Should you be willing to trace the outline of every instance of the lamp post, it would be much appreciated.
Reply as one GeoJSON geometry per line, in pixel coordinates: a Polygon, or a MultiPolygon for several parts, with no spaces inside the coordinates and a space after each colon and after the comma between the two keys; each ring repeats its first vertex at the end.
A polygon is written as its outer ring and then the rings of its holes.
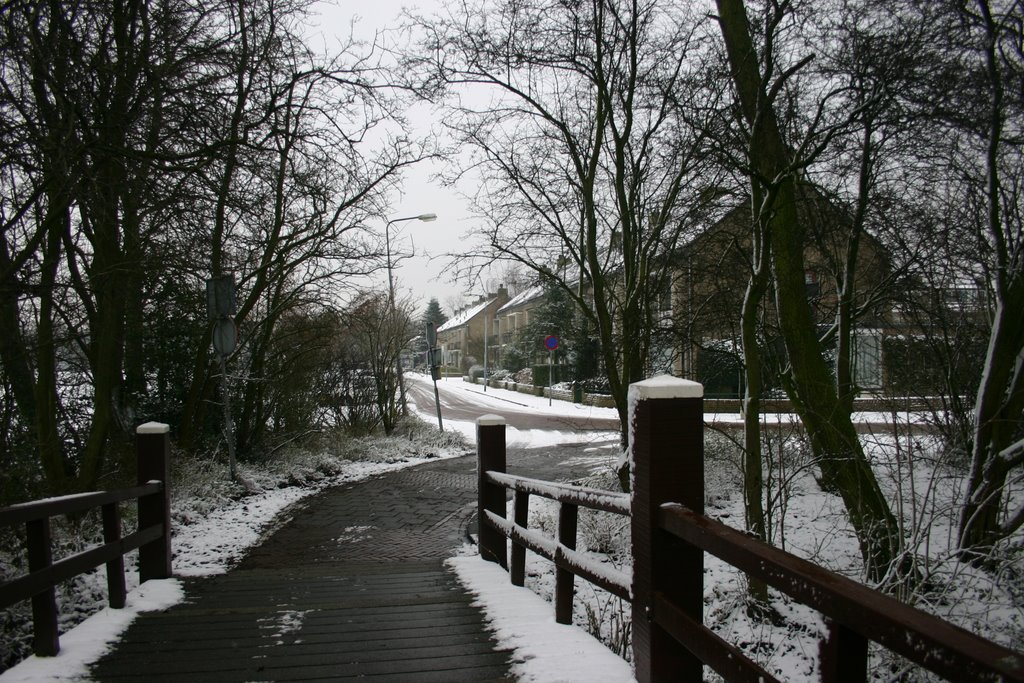
{"type": "MultiPolygon", "coordinates": [[[[390,243],[390,226],[395,223],[416,220],[427,222],[435,221],[438,216],[434,213],[426,213],[418,215],[393,219],[387,222],[385,227],[386,249],[386,261],[389,291],[389,305],[393,328],[396,326],[397,315],[394,286],[392,274],[392,267],[390,243]]],[[[400,394],[401,411],[403,416],[407,416],[404,381],[401,354],[401,346],[398,347],[397,372],[400,394]]]]}

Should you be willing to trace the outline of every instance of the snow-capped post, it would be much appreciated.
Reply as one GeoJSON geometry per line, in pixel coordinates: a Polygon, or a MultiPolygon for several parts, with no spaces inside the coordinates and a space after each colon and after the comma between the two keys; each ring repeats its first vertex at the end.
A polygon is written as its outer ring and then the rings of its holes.
{"type": "Polygon", "coordinates": [[[631,515],[633,567],[632,610],[633,643],[636,678],[639,683],[655,681],[702,681],[702,662],[653,621],[656,595],[673,603],[697,624],[702,623],[703,603],[703,552],[658,529],[659,507],[666,502],[677,502],[702,515],[704,510],[703,423],[703,388],[701,384],[666,376],[631,384],[628,396],[629,404],[632,492],[631,515]]]}
{"type": "Polygon", "coordinates": [[[151,422],[138,426],[136,432],[137,481],[139,485],[158,480],[164,484],[158,493],[138,497],[138,521],[140,530],[157,525],[162,526],[163,532],[160,537],[139,547],[138,565],[140,581],[170,578],[172,574],[172,567],[170,507],[170,457],[169,426],[161,423],[151,422]]]}
{"type": "Polygon", "coordinates": [[[498,563],[502,568],[508,568],[505,534],[486,523],[486,515],[488,511],[502,518],[506,516],[506,496],[504,487],[486,482],[485,473],[489,471],[506,473],[506,424],[504,418],[491,414],[478,417],[477,423],[478,524],[478,544],[481,557],[486,560],[498,563]]]}

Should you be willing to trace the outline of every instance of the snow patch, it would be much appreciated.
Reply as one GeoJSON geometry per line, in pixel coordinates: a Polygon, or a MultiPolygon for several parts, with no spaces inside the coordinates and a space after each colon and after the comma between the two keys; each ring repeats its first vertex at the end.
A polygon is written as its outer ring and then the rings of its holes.
{"type": "MultiPolygon", "coordinates": [[[[515,654],[512,670],[519,681],[553,683],[624,683],[635,680],[630,665],[580,628],[555,622],[553,606],[528,589],[514,586],[510,583],[508,574],[496,564],[485,561],[475,555],[450,558],[446,563],[456,574],[460,582],[477,597],[475,604],[481,607],[500,647],[513,650],[515,654]]],[[[466,547],[466,552],[475,552],[475,548],[466,547]]]]}
{"type": "Polygon", "coordinates": [[[175,579],[146,581],[128,594],[125,607],[121,609],[104,608],[60,637],[60,651],[56,657],[42,657],[32,656],[0,675],[0,683],[25,683],[43,681],[67,681],[88,680],[89,666],[107,652],[140,613],[167,609],[183,600],[184,592],[180,582],[175,579]]]}

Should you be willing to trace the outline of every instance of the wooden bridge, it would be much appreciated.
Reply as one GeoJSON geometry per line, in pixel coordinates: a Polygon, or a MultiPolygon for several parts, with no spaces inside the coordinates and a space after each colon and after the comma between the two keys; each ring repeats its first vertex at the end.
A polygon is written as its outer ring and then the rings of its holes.
{"type": "MultiPolygon", "coordinates": [[[[1024,657],[703,516],[703,401],[699,384],[660,378],[631,386],[633,494],[625,495],[558,485],[505,473],[504,421],[489,415],[478,421],[478,464],[459,460],[382,477],[354,496],[337,491],[310,499],[299,514],[227,576],[188,582],[188,599],[180,606],[136,620],[120,645],[92,668],[95,680],[155,679],[200,681],[315,680],[373,677],[390,681],[509,680],[511,654],[497,649],[470,598],[443,569],[442,561],[461,538],[474,511],[480,521],[481,557],[507,567],[511,540],[511,581],[521,584],[526,549],[553,560],[557,568],[556,619],[570,621],[575,578],[583,577],[632,602],[635,674],[638,681],[701,681],[706,666],[732,681],[773,681],[774,677],[703,625],[703,556],[708,551],[825,615],[831,630],[822,647],[822,681],[866,681],[869,639],[950,680],[1024,682],[1024,657]],[[584,506],[631,516],[633,575],[606,571],[575,552],[577,509],[584,506]],[[525,525],[530,497],[540,495],[561,502],[557,538],[547,538],[525,525]],[[505,519],[509,491],[515,492],[514,520],[505,519]]],[[[83,557],[51,561],[46,530],[48,516],[66,513],[70,501],[34,503],[0,510],[0,523],[28,523],[30,574],[0,587],[0,606],[31,597],[36,619],[36,652],[53,654],[58,646],[52,585],[76,567],[106,563],[109,577],[118,572],[121,552],[139,546],[143,579],[170,575],[165,477],[151,475],[166,472],[167,434],[141,433],[139,450],[157,464],[140,465],[140,486],[127,492],[89,494],[76,502],[109,507],[126,497],[139,496],[141,530],[124,539],[113,537],[83,557]]],[[[111,604],[123,603],[123,580],[111,579],[111,604]]]]}

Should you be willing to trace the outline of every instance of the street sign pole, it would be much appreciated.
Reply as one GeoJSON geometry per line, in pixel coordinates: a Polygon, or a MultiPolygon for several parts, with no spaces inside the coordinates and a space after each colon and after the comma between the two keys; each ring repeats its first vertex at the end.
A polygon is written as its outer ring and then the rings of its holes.
{"type": "Polygon", "coordinates": [[[439,431],[443,432],[443,424],[437,382],[439,374],[440,360],[440,349],[436,348],[437,342],[437,335],[435,323],[429,321],[425,326],[425,335],[428,346],[428,361],[432,378],[434,391],[435,403],[438,421],[439,431]]]}
{"type": "Polygon", "coordinates": [[[206,282],[208,316],[213,324],[211,336],[214,349],[219,358],[221,377],[221,388],[225,437],[227,444],[229,463],[229,477],[234,482],[237,476],[236,467],[235,441],[230,402],[230,389],[226,363],[226,359],[235,349],[237,342],[237,327],[232,316],[237,313],[237,295],[233,275],[229,274],[210,278],[206,282]]]}
{"type": "Polygon", "coordinates": [[[549,352],[549,408],[552,404],[553,384],[553,352],[559,347],[559,341],[557,337],[553,335],[548,335],[544,340],[544,346],[549,352]]]}

